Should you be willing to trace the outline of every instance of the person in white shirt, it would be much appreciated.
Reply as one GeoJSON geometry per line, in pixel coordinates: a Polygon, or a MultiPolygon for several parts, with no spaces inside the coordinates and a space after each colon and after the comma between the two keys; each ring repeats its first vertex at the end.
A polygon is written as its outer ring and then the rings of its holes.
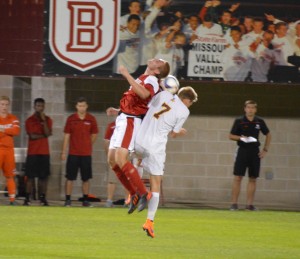
{"type": "Polygon", "coordinates": [[[275,61],[275,65],[286,66],[291,66],[291,65],[288,61],[288,57],[293,55],[293,49],[287,37],[287,33],[288,29],[287,24],[284,22],[280,22],[275,25],[275,31],[276,33],[272,43],[274,45],[275,57],[276,55],[275,61]]]}
{"type": "Polygon", "coordinates": [[[264,32],[263,37],[260,43],[257,45],[250,48],[254,53],[254,57],[252,61],[251,68],[251,72],[253,81],[256,82],[267,82],[268,80],[268,74],[271,66],[274,64],[275,58],[273,47],[271,43],[274,37],[274,32],[268,30],[264,32]]]}
{"type": "Polygon", "coordinates": [[[224,65],[224,72],[223,77],[225,81],[244,81],[249,73],[250,71],[252,59],[254,56],[249,47],[244,45],[241,40],[241,29],[237,26],[233,26],[231,29],[231,33],[232,43],[228,45],[226,49],[222,52],[221,60],[224,65]]]}
{"type": "Polygon", "coordinates": [[[264,25],[264,24],[263,20],[259,18],[255,18],[253,22],[253,29],[251,32],[247,33],[242,36],[242,40],[249,46],[250,45],[255,41],[260,42],[263,36],[264,30],[263,31],[264,25]]]}
{"type": "Polygon", "coordinates": [[[120,22],[120,28],[121,30],[126,28],[127,26],[128,19],[130,15],[134,14],[140,16],[141,14],[141,4],[139,0],[131,0],[128,7],[129,11],[129,13],[122,16],[121,15],[120,22]]]}
{"type": "Polygon", "coordinates": [[[206,14],[204,17],[203,23],[201,25],[200,24],[196,30],[195,35],[192,36],[191,40],[194,40],[199,37],[208,36],[223,36],[222,27],[218,24],[213,22],[213,19],[211,15],[210,14],[206,14]]]}
{"type": "Polygon", "coordinates": [[[182,136],[186,134],[186,130],[182,127],[189,115],[189,108],[198,98],[197,94],[193,88],[189,86],[180,88],[178,95],[174,95],[167,91],[163,91],[154,96],[149,105],[149,109],[145,117],[137,134],[135,142],[135,150],[138,156],[142,157],[142,165],[144,170],[150,173],[150,181],[152,196],[148,204],[148,210],[146,223],[143,225],[143,229],[147,232],[148,236],[154,238],[154,233],[153,222],[158,206],[162,179],[164,172],[164,166],[166,155],[166,146],[168,139],[168,135],[172,137],[182,136]]]}
{"type": "Polygon", "coordinates": [[[120,30],[120,42],[118,52],[115,56],[113,62],[113,72],[119,74],[118,68],[122,65],[125,66],[130,74],[134,73],[137,69],[139,65],[139,53],[140,37],[140,33],[139,29],[140,25],[140,17],[137,15],[130,15],[128,19],[127,25],[125,29],[120,30]]]}

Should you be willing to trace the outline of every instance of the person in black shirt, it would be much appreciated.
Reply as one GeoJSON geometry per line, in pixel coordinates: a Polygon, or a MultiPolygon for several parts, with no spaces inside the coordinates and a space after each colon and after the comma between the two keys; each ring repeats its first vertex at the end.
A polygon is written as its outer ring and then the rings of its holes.
{"type": "Polygon", "coordinates": [[[232,204],[229,210],[238,210],[238,199],[241,187],[241,183],[248,167],[248,173],[249,179],[247,189],[247,197],[246,210],[258,210],[253,204],[256,187],[256,180],[259,176],[260,166],[260,160],[267,154],[271,139],[271,134],[266,124],[263,119],[255,115],[257,111],[257,103],[252,100],[245,101],[244,107],[245,115],[236,119],[232,127],[229,137],[230,140],[237,141],[238,148],[236,158],[234,165],[234,177],[232,189],[232,204]],[[266,136],[264,146],[260,151],[259,134],[260,130],[266,136]]]}

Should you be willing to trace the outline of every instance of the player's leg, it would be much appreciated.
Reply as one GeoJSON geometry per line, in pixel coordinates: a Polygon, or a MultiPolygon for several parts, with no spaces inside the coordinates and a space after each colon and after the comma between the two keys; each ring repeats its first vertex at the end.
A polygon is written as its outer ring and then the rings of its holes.
{"type": "Polygon", "coordinates": [[[39,163],[38,161],[39,166],[38,177],[38,192],[40,203],[40,205],[44,206],[48,206],[49,205],[46,197],[47,191],[48,182],[48,178],[50,174],[50,156],[48,155],[39,155],[38,157],[39,163]]]}
{"type": "Polygon", "coordinates": [[[65,192],[65,202],[64,206],[69,207],[71,206],[71,197],[73,186],[74,179],[75,180],[76,180],[78,172],[79,164],[79,160],[78,156],[70,155],[68,155],[66,166],[66,173],[65,192]]]}
{"type": "Polygon", "coordinates": [[[26,179],[25,197],[24,204],[22,204],[26,206],[30,205],[30,198],[32,194],[33,188],[35,184],[36,170],[38,166],[35,155],[28,155],[26,159],[25,173],[26,179]]]}
{"type": "Polygon", "coordinates": [[[234,177],[232,187],[232,204],[230,208],[230,210],[238,210],[238,200],[241,188],[241,183],[244,176],[246,172],[247,163],[246,156],[246,151],[239,147],[234,165],[234,177]]]}
{"type": "Polygon", "coordinates": [[[81,156],[80,159],[80,165],[79,165],[81,176],[82,183],[82,187],[83,199],[82,206],[87,207],[92,207],[92,206],[88,200],[89,189],[90,185],[89,181],[92,177],[92,157],[90,156],[81,156]]]}
{"type": "Polygon", "coordinates": [[[246,209],[254,211],[258,209],[253,205],[254,204],[254,200],[256,189],[256,184],[257,180],[255,180],[259,177],[260,167],[260,161],[261,161],[258,154],[259,152],[259,148],[251,150],[252,151],[248,153],[248,158],[251,162],[249,166],[249,178],[247,188],[247,198],[246,209]]]}
{"type": "Polygon", "coordinates": [[[14,180],[16,169],[15,167],[14,150],[12,149],[8,150],[3,151],[5,152],[3,159],[3,173],[6,179],[6,183],[9,197],[10,204],[13,205],[15,204],[16,188],[15,180],[14,180]]]}

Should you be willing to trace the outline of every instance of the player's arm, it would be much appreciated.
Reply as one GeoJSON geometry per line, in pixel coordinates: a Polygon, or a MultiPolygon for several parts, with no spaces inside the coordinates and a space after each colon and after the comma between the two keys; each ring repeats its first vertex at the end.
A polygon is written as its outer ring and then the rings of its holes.
{"type": "Polygon", "coordinates": [[[117,116],[120,110],[121,109],[119,109],[112,107],[110,107],[106,109],[106,112],[107,116],[117,116]]]}
{"type": "Polygon", "coordinates": [[[97,137],[97,134],[92,134],[91,136],[91,140],[92,144],[96,141],[97,137]]]}
{"type": "Polygon", "coordinates": [[[240,141],[240,138],[244,136],[242,136],[231,134],[230,134],[229,137],[230,140],[236,141],[240,141]]]}
{"type": "Polygon", "coordinates": [[[173,138],[180,137],[181,136],[185,136],[187,134],[187,130],[183,128],[181,128],[179,132],[173,132],[175,131],[170,132],[169,136],[173,138]]]}
{"type": "Polygon", "coordinates": [[[62,160],[66,160],[67,152],[68,145],[70,140],[70,135],[69,133],[65,133],[64,136],[63,145],[62,149],[61,158],[62,160]]]}
{"type": "Polygon", "coordinates": [[[12,123],[12,126],[9,128],[5,128],[0,130],[4,133],[4,134],[12,136],[16,136],[20,134],[20,129],[19,122],[16,118],[12,123]]]}
{"type": "Polygon", "coordinates": [[[268,152],[271,141],[271,134],[270,132],[266,134],[266,136],[264,146],[262,150],[260,151],[259,156],[261,158],[263,158],[266,154],[268,152]]]}
{"type": "Polygon", "coordinates": [[[133,91],[142,99],[146,99],[152,94],[147,89],[135,81],[135,79],[130,75],[128,71],[124,66],[120,66],[119,71],[128,82],[131,86],[133,91]]]}

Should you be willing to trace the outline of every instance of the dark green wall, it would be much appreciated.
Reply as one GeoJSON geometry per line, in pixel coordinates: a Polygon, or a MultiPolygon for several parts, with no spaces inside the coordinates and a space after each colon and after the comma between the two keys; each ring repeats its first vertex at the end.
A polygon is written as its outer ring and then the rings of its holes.
{"type": "MultiPolygon", "coordinates": [[[[191,115],[198,115],[221,116],[235,116],[243,113],[243,105],[246,100],[252,99],[258,102],[259,115],[269,117],[300,117],[300,84],[286,84],[264,83],[266,84],[246,83],[210,82],[196,81],[181,81],[181,86],[185,86],[189,85],[193,87],[199,95],[198,102],[191,107],[191,115]]],[[[122,93],[128,89],[128,84],[126,80],[120,79],[80,79],[66,78],[66,109],[73,112],[76,99],[80,96],[85,96],[89,102],[89,110],[99,112],[103,111],[110,106],[118,107],[122,93]]]]}

